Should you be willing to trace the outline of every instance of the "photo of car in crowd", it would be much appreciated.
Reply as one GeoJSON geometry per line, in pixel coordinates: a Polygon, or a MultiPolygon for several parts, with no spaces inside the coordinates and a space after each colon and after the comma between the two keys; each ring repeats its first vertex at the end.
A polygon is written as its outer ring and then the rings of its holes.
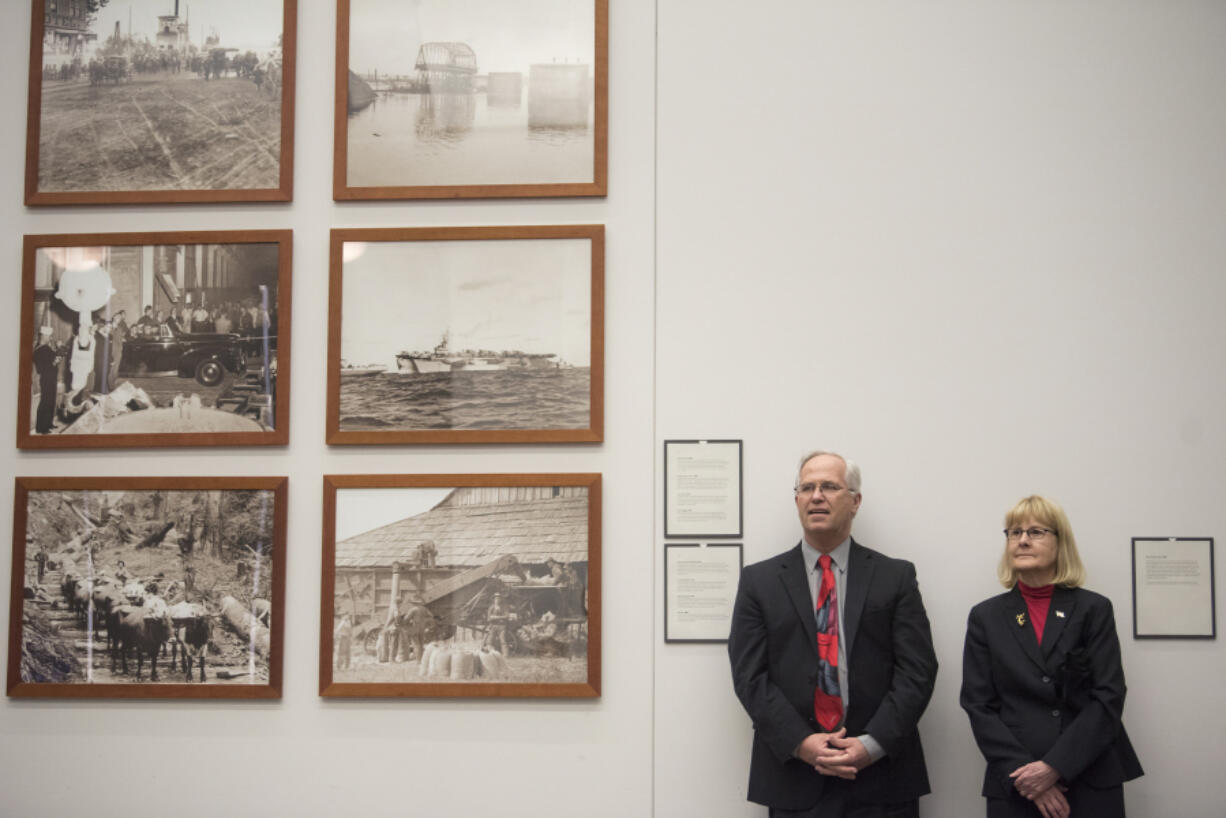
{"type": "Polygon", "coordinates": [[[185,234],[167,233],[26,236],[24,257],[22,319],[23,344],[18,414],[19,448],[269,444],[287,443],[290,231],[239,231],[185,234]]]}
{"type": "Polygon", "coordinates": [[[125,344],[123,358],[118,371],[121,376],[172,374],[185,378],[194,378],[202,386],[210,387],[218,385],[228,372],[239,376],[247,371],[247,358],[243,341],[232,334],[211,333],[199,335],[180,332],[163,323],[155,335],[134,337],[125,344]]]}

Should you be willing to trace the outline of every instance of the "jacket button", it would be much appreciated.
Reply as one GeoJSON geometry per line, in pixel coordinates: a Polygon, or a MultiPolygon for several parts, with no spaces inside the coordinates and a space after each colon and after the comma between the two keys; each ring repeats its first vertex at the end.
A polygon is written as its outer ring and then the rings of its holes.
{"type": "Polygon", "coordinates": [[[1045,675],[1043,675],[1041,681],[1044,683],[1049,683],[1051,678],[1045,675]]]}
{"type": "Polygon", "coordinates": [[[1050,714],[1054,717],[1059,717],[1060,713],[1061,712],[1057,709],[1053,709],[1050,714]]]}

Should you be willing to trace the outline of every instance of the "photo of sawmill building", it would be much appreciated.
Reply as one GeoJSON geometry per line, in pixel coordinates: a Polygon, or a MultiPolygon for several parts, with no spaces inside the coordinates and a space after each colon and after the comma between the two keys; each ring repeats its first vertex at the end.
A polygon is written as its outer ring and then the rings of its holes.
{"type": "Polygon", "coordinates": [[[514,667],[517,657],[537,659],[555,657],[569,663],[586,655],[589,506],[588,488],[572,486],[457,487],[430,510],[337,542],[335,556],[334,623],[348,617],[353,626],[352,660],[355,666],[385,662],[420,661],[420,644],[434,642],[497,648],[514,667]],[[405,633],[400,649],[390,654],[379,649],[379,634],[408,621],[417,623],[424,608],[425,632],[405,633]]]}

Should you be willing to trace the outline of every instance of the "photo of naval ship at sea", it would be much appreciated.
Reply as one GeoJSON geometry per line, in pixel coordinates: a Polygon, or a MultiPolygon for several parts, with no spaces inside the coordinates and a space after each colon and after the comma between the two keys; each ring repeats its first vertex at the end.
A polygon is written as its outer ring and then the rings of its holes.
{"type": "Polygon", "coordinates": [[[553,353],[530,353],[517,350],[494,351],[490,350],[467,350],[453,351],[449,349],[450,331],[445,331],[440,343],[430,352],[420,352],[402,351],[395,356],[398,374],[405,375],[446,372],[471,371],[489,371],[572,368],[553,353]]]}
{"type": "Polygon", "coordinates": [[[333,230],[332,290],[337,301],[329,325],[328,443],[559,442],[600,441],[603,427],[603,227],[592,225],[479,228],[412,228],[333,230]]]}

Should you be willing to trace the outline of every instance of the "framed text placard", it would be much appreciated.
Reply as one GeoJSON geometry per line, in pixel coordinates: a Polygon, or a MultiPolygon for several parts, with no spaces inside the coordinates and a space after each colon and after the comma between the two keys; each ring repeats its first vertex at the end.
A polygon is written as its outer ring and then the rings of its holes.
{"type": "Polygon", "coordinates": [[[665,510],[665,537],[716,538],[738,538],[742,536],[742,440],[669,440],[664,442],[665,510]]]}
{"type": "Polygon", "coordinates": [[[695,543],[676,543],[665,545],[665,642],[726,642],[730,630],[732,610],[743,560],[742,543],[699,544],[695,543]]]}
{"type": "Polygon", "coordinates": [[[1134,638],[1216,638],[1214,581],[1213,538],[1191,538],[1173,537],[1159,538],[1133,537],[1132,544],[1134,638]]]}

